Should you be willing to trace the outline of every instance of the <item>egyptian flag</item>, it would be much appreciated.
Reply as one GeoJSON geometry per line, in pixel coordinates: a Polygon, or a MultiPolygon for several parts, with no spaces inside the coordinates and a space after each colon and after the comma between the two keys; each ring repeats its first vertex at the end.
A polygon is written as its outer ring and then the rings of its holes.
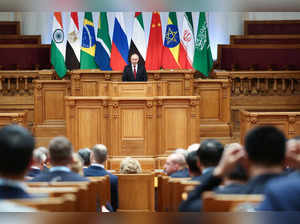
{"type": "Polygon", "coordinates": [[[123,15],[123,13],[116,13],[116,16],[114,22],[114,27],[112,43],[111,55],[111,59],[110,63],[112,70],[123,70],[124,68],[128,63],[128,55],[129,51],[128,46],[128,40],[125,31],[125,25],[123,15]]]}
{"type": "Polygon", "coordinates": [[[79,37],[79,36],[78,13],[76,12],[71,12],[70,15],[70,20],[68,33],[68,37],[66,47],[66,64],[67,68],[71,70],[74,69],[79,69],[80,67],[80,51],[81,45],[79,37]]]}
{"type": "Polygon", "coordinates": [[[133,53],[134,55],[134,53],[139,55],[139,63],[145,64],[146,54],[146,43],[144,27],[143,19],[142,14],[141,12],[136,12],[135,14],[133,31],[131,40],[130,45],[129,53],[128,57],[128,61],[130,61],[130,58],[133,53]]]}
{"type": "Polygon", "coordinates": [[[163,48],[162,35],[161,20],[159,12],[152,12],[152,17],[150,31],[148,45],[146,60],[146,65],[145,65],[147,70],[159,70],[162,66],[162,54],[163,48]]]}
{"type": "Polygon", "coordinates": [[[169,12],[168,23],[166,29],[164,44],[162,60],[162,67],[165,69],[181,69],[181,67],[179,63],[180,40],[179,32],[178,29],[176,12],[169,12]]]}

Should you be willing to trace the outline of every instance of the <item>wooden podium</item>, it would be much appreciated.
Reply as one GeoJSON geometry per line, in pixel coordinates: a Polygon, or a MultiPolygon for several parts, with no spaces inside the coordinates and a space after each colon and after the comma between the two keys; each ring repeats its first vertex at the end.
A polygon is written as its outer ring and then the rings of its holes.
{"type": "Polygon", "coordinates": [[[109,169],[119,169],[119,163],[123,157],[130,156],[138,158],[142,165],[142,169],[153,169],[162,167],[161,160],[174,149],[179,148],[187,148],[188,145],[200,141],[200,96],[166,96],[166,82],[103,82],[98,90],[102,93],[102,96],[73,96],[65,97],[66,127],[66,132],[67,136],[73,143],[75,150],[86,147],[91,147],[96,144],[105,144],[108,148],[110,158],[109,163],[109,169]]]}

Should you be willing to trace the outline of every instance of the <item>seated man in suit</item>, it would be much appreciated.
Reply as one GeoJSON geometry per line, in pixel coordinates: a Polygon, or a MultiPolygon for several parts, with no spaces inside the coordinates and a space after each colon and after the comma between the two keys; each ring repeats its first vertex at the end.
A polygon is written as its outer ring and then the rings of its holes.
{"type": "Polygon", "coordinates": [[[189,152],[186,158],[186,162],[188,166],[189,172],[189,176],[192,177],[191,181],[197,181],[197,176],[198,178],[201,174],[201,172],[197,164],[198,164],[198,158],[197,151],[193,151],[189,152]]]}
{"type": "Polygon", "coordinates": [[[223,178],[231,172],[235,168],[237,164],[246,159],[248,160],[248,172],[250,181],[236,193],[245,194],[263,194],[266,186],[270,181],[280,177],[283,173],[283,169],[285,156],[285,151],[286,147],[284,134],[276,128],[271,126],[262,126],[253,129],[246,134],[245,141],[245,149],[240,146],[232,147],[225,151],[218,165],[214,170],[195,190],[190,193],[187,200],[181,203],[180,207],[180,211],[200,211],[202,205],[201,198],[203,191],[211,190],[221,184],[223,178]]]}
{"type": "Polygon", "coordinates": [[[40,174],[40,173],[43,169],[44,165],[45,160],[46,162],[46,157],[43,151],[39,150],[39,148],[38,148],[33,151],[33,153],[32,164],[30,169],[28,173],[27,172],[27,177],[32,178],[40,174]]]}
{"type": "Polygon", "coordinates": [[[132,54],[130,58],[130,63],[127,65],[125,67],[123,72],[122,81],[147,81],[148,79],[146,70],[144,65],[140,63],[138,63],[139,61],[139,56],[136,54],[132,54]]]}
{"type": "Polygon", "coordinates": [[[35,143],[33,136],[29,133],[27,129],[17,125],[9,125],[11,126],[6,126],[0,129],[0,152],[2,156],[0,156],[0,199],[18,199],[31,198],[31,196],[26,192],[24,182],[23,184],[24,178],[30,167],[35,143]]]}
{"type": "Polygon", "coordinates": [[[270,182],[266,187],[265,193],[265,197],[264,201],[260,204],[256,210],[265,211],[300,211],[300,203],[299,199],[300,193],[300,187],[299,189],[300,183],[300,136],[290,139],[287,143],[286,160],[290,167],[295,170],[295,171],[286,176],[282,177],[270,182]]]}
{"type": "Polygon", "coordinates": [[[111,203],[114,210],[115,212],[118,207],[118,177],[105,170],[104,165],[103,165],[107,159],[107,149],[105,145],[101,144],[97,144],[92,148],[91,157],[91,164],[88,168],[84,169],[84,174],[86,177],[93,176],[102,176],[109,175],[110,179],[111,195],[111,203]]]}
{"type": "Polygon", "coordinates": [[[31,182],[41,182],[72,181],[89,181],[87,178],[83,177],[78,174],[71,171],[69,167],[73,161],[73,147],[70,141],[66,138],[62,136],[53,138],[50,142],[49,145],[50,162],[52,166],[48,172],[43,172],[39,175],[32,179],[31,182]]]}
{"type": "Polygon", "coordinates": [[[90,157],[91,151],[89,148],[82,148],[84,149],[80,149],[78,152],[78,155],[82,158],[84,162],[83,167],[84,165],[84,169],[91,165],[90,157]]]}
{"type": "Polygon", "coordinates": [[[189,174],[187,169],[186,168],[186,162],[183,154],[177,152],[170,154],[167,158],[166,162],[164,166],[164,170],[167,175],[174,178],[180,178],[189,177],[189,174]]]}

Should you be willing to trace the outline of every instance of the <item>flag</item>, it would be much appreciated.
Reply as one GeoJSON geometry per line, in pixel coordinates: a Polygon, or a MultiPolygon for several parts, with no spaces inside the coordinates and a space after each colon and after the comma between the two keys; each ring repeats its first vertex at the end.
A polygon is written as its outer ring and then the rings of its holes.
{"type": "Polygon", "coordinates": [[[92,12],[85,12],[83,27],[82,36],[82,43],[80,55],[80,68],[83,69],[93,69],[98,68],[97,64],[96,64],[94,59],[95,55],[96,44],[94,26],[92,14],[92,12]]]}
{"type": "Polygon", "coordinates": [[[208,76],[213,66],[213,60],[211,52],[210,44],[209,43],[209,39],[207,26],[205,14],[204,12],[200,12],[199,19],[198,28],[195,45],[195,49],[193,65],[194,68],[206,76],[208,76]]]}
{"type": "Polygon", "coordinates": [[[194,34],[192,17],[192,13],[190,12],[185,12],[184,15],[183,22],[183,26],[182,30],[180,47],[179,62],[182,68],[185,69],[192,69],[194,52],[194,34]]]}
{"type": "Polygon", "coordinates": [[[179,58],[180,42],[180,38],[178,29],[176,12],[169,12],[168,22],[165,35],[163,52],[162,61],[162,67],[165,69],[180,69],[181,67],[179,64],[179,58]]]}
{"type": "Polygon", "coordinates": [[[80,48],[81,46],[79,36],[78,14],[77,12],[76,12],[71,12],[70,15],[70,20],[68,33],[68,37],[66,47],[66,67],[69,69],[79,69],[80,67],[80,48]]]}
{"type": "Polygon", "coordinates": [[[111,56],[111,60],[110,64],[112,69],[115,70],[123,70],[124,66],[128,64],[128,51],[129,53],[128,44],[128,40],[125,31],[125,27],[123,15],[122,13],[116,13],[116,16],[114,22],[114,27],[112,45],[111,56]]]}
{"type": "Polygon", "coordinates": [[[65,64],[65,46],[63,25],[62,20],[62,16],[61,12],[54,12],[53,21],[52,37],[51,46],[51,64],[53,65],[56,72],[59,77],[62,78],[66,75],[67,70],[65,64]]]}
{"type": "Polygon", "coordinates": [[[107,17],[107,13],[105,12],[100,12],[99,18],[99,22],[98,27],[96,44],[95,61],[101,70],[112,70],[110,66],[111,46],[111,40],[109,34],[109,30],[107,17]]]}
{"type": "Polygon", "coordinates": [[[161,69],[162,65],[162,54],[163,48],[162,35],[161,20],[159,12],[152,12],[152,17],[150,31],[148,45],[146,60],[146,64],[145,65],[147,70],[156,70],[161,69]]]}
{"type": "Polygon", "coordinates": [[[128,57],[128,61],[130,61],[130,56],[135,53],[135,54],[139,55],[139,63],[145,64],[146,54],[146,43],[144,27],[143,19],[142,14],[141,12],[136,12],[135,14],[133,30],[132,36],[130,44],[129,54],[128,57]]]}

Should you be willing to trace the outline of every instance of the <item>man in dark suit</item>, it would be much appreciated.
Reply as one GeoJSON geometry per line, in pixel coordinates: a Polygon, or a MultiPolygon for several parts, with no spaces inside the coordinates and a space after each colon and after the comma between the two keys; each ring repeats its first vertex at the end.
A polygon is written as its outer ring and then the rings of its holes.
{"type": "Polygon", "coordinates": [[[91,157],[91,164],[88,168],[84,169],[84,174],[86,177],[93,176],[102,176],[109,175],[110,180],[111,194],[111,203],[114,210],[115,211],[117,210],[118,206],[118,177],[105,170],[104,165],[103,165],[107,159],[107,149],[105,145],[101,144],[97,144],[92,148],[91,157]]]}
{"type": "Polygon", "coordinates": [[[17,125],[10,125],[0,129],[0,154],[1,152],[0,161],[0,199],[18,199],[31,198],[31,196],[26,192],[24,182],[23,184],[24,178],[30,167],[32,159],[32,155],[34,148],[35,142],[33,136],[29,133],[27,129],[17,125]]]}
{"type": "Polygon", "coordinates": [[[290,167],[295,171],[281,178],[277,178],[276,180],[272,181],[266,186],[265,193],[265,198],[263,202],[258,206],[257,210],[264,211],[300,211],[300,202],[299,198],[300,194],[300,171],[299,173],[300,167],[300,138],[298,135],[297,137],[290,139],[287,144],[286,161],[290,167]]]}
{"type": "Polygon", "coordinates": [[[208,176],[206,180],[190,193],[188,200],[184,201],[180,206],[180,211],[201,211],[201,196],[204,190],[211,190],[221,184],[222,178],[232,171],[240,161],[247,158],[249,166],[248,171],[250,181],[236,193],[245,194],[263,194],[267,185],[270,181],[280,177],[283,172],[283,164],[285,157],[285,137],[283,133],[275,127],[269,126],[264,126],[255,128],[249,132],[247,134],[245,138],[245,151],[241,146],[233,147],[225,151],[219,164],[212,174],[208,176]],[[226,164],[231,164],[230,166],[226,166],[226,164]],[[218,176],[217,180],[214,176],[218,176]],[[226,169],[223,169],[225,165],[226,169]]]}
{"type": "Polygon", "coordinates": [[[182,178],[189,177],[188,169],[186,167],[186,163],[185,158],[183,154],[178,152],[176,152],[171,154],[167,157],[166,162],[164,165],[164,172],[169,176],[173,178],[182,178]]]}
{"type": "Polygon", "coordinates": [[[33,151],[33,153],[32,164],[30,169],[26,177],[33,178],[38,175],[40,174],[43,169],[44,165],[45,160],[46,162],[46,157],[43,151],[42,151],[38,148],[33,151]]]}
{"type": "Polygon", "coordinates": [[[201,172],[197,164],[198,164],[198,158],[197,151],[192,151],[188,153],[186,157],[186,162],[188,166],[189,174],[189,175],[192,179],[190,180],[194,181],[197,181],[197,179],[200,175],[201,177],[201,172]]]}
{"type": "Polygon", "coordinates": [[[139,61],[139,56],[136,54],[132,54],[130,58],[130,63],[127,65],[125,67],[123,72],[122,81],[146,81],[148,80],[147,73],[145,67],[142,63],[138,63],[139,61]]]}
{"type": "Polygon", "coordinates": [[[71,171],[69,166],[73,161],[73,148],[71,142],[65,137],[60,136],[54,138],[50,141],[49,146],[50,162],[52,166],[48,172],[43,172],[39,175],[32,179],[31,182],[50,182],[71,181],[89,181],[87,178],[83,177],[78,174],[71,171]]]}

